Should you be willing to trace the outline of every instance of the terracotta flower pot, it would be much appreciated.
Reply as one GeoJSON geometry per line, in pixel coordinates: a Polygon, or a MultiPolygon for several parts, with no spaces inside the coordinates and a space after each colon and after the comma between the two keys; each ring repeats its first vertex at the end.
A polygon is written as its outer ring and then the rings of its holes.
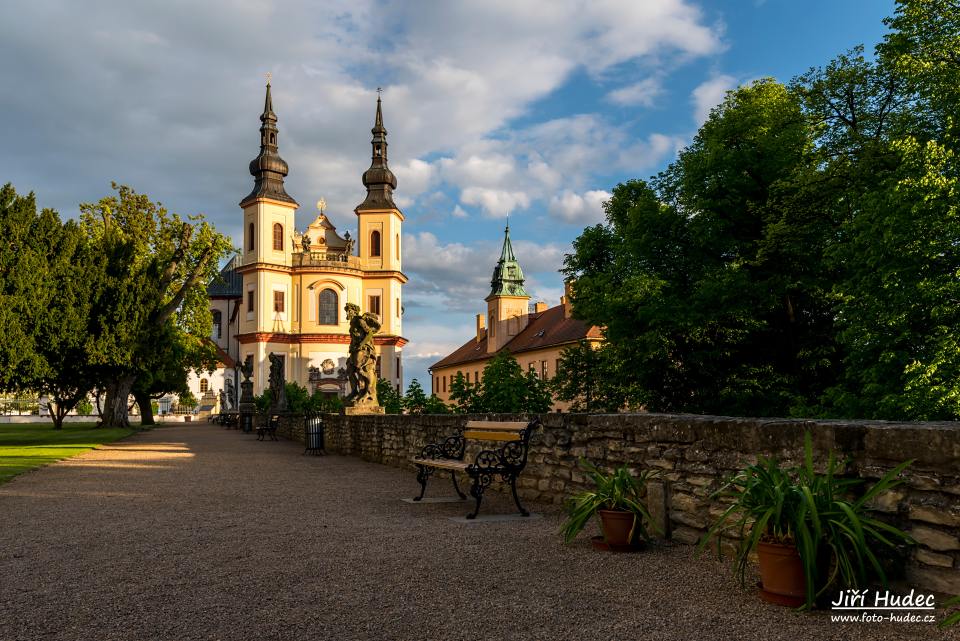
{"type": "Polygon", "coordinates": [[[633,529],[635,516],[633,512],[618,510],[606,510],[600,509],[599,514],[604,535],[605,542],[611,546],[626,546],[631,543],[630,536],[631,530],[633,529]]]}
{"type": "Polygon", "coordinates": [[[806,580],[802,561],[795,545],[760,541],[757,547],[762,587],[760,593],[761,598],[770,602],[793,607],[797,607],[804,604],[806,599],[806,580]]]}

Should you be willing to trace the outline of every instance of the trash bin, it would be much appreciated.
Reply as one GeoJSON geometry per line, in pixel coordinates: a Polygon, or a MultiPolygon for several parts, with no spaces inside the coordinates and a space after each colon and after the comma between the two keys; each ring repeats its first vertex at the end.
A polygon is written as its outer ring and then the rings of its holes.
{"type": "Polygon", "coordinates": [[[326,453],[324,447],[324,429],[322,416],[318,415],[305,415],[304,420],[304,433],[305,449],[304,454],[308,454],[321,455],[326,453]]]}

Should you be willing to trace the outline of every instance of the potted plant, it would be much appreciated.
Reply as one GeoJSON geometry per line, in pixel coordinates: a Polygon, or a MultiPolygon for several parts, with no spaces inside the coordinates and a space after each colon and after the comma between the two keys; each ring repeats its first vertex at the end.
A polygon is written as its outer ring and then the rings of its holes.
{"type": "Polygon", "coordinates": [[[633,476],[625,465],[617,468],[610,474],[605,474],[591,463],[581,459],[580,463],[596,488],[576,494],[567,504],[568,517],[560,529],[566,543],[571,542],[594,516],[598,516],[603,534],[602,541],[608,549],[615,550],[629,549],[649,540],[648,526],[653,525],[643,497],[646,483],[656,472],[644,471],[638,476],[633,476]]]}
{"type": "Polygon", "coordinates": [[[751,552],[757,551],[760,569],[762,599],[785,605],[812,607],[818,597],[833,589],[860,586],[874,574],[886,585],[885,572],[875,551],[884,547],[892,549],[911,540],[906,533],[872,516],[870,505],[877,496],[901,483],[897,476],[913,461],[904,462],[892,469],[867,490],[855,497],[865,480],[838,476],[845,466],[831,453],[824,474],[814,470],[811,437],[808,431],[805,436],[805,460],[802,466],[782,468],[776,460],[760,458],[758,463],[744,468],[713,496],[726,497],[731,502],[701,542],[700,548],[715,539],[720,550],[720,534],[734,532],[739,537],[734,564],[735,572],[743,585],[751,552]]]}

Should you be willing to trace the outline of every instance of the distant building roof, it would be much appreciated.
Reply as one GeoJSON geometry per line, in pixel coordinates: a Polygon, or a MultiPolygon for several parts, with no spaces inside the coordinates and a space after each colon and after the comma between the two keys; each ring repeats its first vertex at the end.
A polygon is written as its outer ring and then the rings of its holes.
{"type": "Polygon", "coordinates": [[[210,282],[207,289],[209,298],[242,298],[242,276],[236,269],[239,259],[235,255],[220,272],[219,276],[210,282]]]}
{"type": "MultiPolygon", "coordinates": [[[[602,336],[599,327],[589,325],[585,322],[577,319],[565,317],[563,305],[557,305],[538,314],[531,314],[528,325],[500,350],[515,354],[576,342],[583,339],[600,340],[602,336]]],[[[449,355],[430,366],[430,370],[477,361],[484,361],[491,357],[487,352],[487,339],[485,335],[478,343],[474,337],[449,355]]]]}

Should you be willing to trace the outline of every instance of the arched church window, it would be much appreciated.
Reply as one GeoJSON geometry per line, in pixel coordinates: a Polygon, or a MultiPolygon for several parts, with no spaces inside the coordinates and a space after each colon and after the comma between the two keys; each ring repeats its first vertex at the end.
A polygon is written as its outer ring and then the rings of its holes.
{"type": "Polygon", "coordinates": [[[270,143],[271,145],[275,145],[276,143],[276,134],[272,133],[270,135],[270,143]]]}
{"type": "Polygon", "coordinates": [[[213,326],[212,333],[212,337],[215,339],[220,339],[222,335],[222,313],[218,310],[212,310],[212,322],[213,326]]]}
{"type": "Polygon", "coordinates": [[[321,291],[319,297],[319,303],[318,324],[325,325],[338,325],[338,294],[333,290],[328,288],[321,291]]]}
{"type": "Polygon", "coordinates": [[[273,226],[273,249],[277,251],[283,251],[283,226],[279,223],[275,223],[273,226]]]}
{"type": "Polygon", "coordinates": [[[248,225],[247,234],[247,247],[248,251],[254,251],[254,231],[255,229],[253,221],[248,225]]]}
{"type": "Polygon", "coordinates": [[[199,380],[199,387],[200,393],[205,393],[208,391],[209,387],[209,383],[207,379],[203,378],[199,380]]]}
{"type": "Polygon", "coordinates": [[[376,230],[372,232],[370,237],[371,241],[371,249],[370,253],[371,257],[381,257],[381,236],[380,232],[376,230]]]}

